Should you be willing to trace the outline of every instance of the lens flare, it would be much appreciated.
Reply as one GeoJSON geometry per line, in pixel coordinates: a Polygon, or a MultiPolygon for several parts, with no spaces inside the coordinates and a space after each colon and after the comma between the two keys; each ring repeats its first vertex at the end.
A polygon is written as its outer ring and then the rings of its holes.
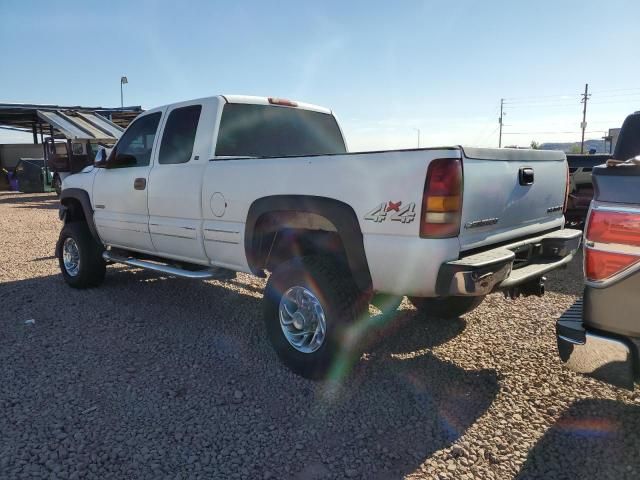
{"type": "Polygon", "coordinates": [[[582,437],[600,438],[604,437],[608,438],[616,436],[622,432],[619,422],[604,418],[574,418],[562,419],[558,422],[557,426],[560,431],[567,434],[582,437]]]}

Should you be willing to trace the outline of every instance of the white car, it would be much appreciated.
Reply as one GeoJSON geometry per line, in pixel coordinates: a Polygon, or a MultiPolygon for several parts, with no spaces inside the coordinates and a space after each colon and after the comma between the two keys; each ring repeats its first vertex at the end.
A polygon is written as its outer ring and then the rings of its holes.
{"type": "Polygon", "coordinates": [[[145,112],[130,125],[107,158],[100,153],[94,166],[64,180],[60,213],[64,224],[56,250],[65,282],[78,289],[101,284],[107,262],[117,262],[189,278],[226,278],[239,271],[263,276],[270,272],[264,297],[266,326],[270,340],[286,366],[305,376],[316,378],[324,376],[343,344],[345,329],[364,313],[373,295],[409,296],[417,307],[439,316],[458,316],[476,307],[489,292],[502,289],[510,295],[543,293],[543,274],[569,262],[579,246],[581,231],[563,229],[567,163],[563,152],[452,147],[358,153],[349,153],[338,123],[329,109],[282,99],[239,96],[216,96],[159,107],[145,112]]]}

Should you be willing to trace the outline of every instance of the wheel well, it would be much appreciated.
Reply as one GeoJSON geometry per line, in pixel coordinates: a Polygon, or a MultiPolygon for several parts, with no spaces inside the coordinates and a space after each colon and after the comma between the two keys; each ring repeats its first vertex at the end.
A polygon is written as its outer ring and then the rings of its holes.
{"type": "Polygon", "coordinates": [[[294,257],[318,254],[329,255],[346,266],[351,273],[356,284],[363,291],[371,289],[372,282],[364,249],[363,236],[355,213],[350,206],[337,200],[320,197],[293,195],[265,197],[256,201],[250,206],[245,229],[245,247],[248,263],[254,273],[258,273],[263,269],[273,270],[275,266],[294,257]]]}
{"type": "Polygon", "coordinates": [[[252,255],[255,265],[268,270],[272,270],[278,265],[295,257],[321,254],[330,255],[346,266],[347,262],[346,252],[342,240],[333,225],[325,218],[315,214],[308,214],[297,212],[270,212],[262,215],[255,224],[254,237],[257,241],[257,248],[252,255]]]}
{"type": "Polygon", "coordinates": [[[66,198],[61,200],[61,204],[67,208],[67,211],[65,217],[65,223],[78,222],[82,221],[86,222],[86,217],[80,201],[74,198],[66,198]]]}
{"type": "Polygon", "coordinates": [[[94,238],[98,243],[102,243],[94,223],[93,211],[88,193],[84,190],[77,188],[66,188],[61,192],[60,201],[63,206],[68,209],[65,215],[65,223],[80,221],[86,222],[90,232],[94,238]]]}

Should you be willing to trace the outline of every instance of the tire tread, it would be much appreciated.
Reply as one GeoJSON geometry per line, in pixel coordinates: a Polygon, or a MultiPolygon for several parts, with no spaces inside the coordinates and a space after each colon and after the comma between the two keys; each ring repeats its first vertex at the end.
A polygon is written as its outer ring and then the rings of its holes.
{"type": "Polygon", "coordinates": [[[368,305],[368,299],[356,286],[349,271],[330,257],[317,255],[297,257],[281,265],[272,273],[265,291],[265,324],[272,344],[282,362],[292,371],[310,379],[321,379],[326,375],[337,353],[346,353],[349,358],[353,353],[344,349],[352,346],[344,346],[345,329],[362,315],[368,305]],[[323,305],[324,311],[331,310],[335,315],[328,320],[327,328],[330,333],[326,344],[317,352],[310,354],[303,354],[293,351],[282,335],[277,310],[284,286],[293,286],[288,279],[288,274],[300,274],[301,271],[313,280],[316,287],[330,305],[323,305]]]}
{"type": "Polygon", "coordinates": [[[87,225],[85,222],[70,222],[65,225],[60,234],[59,244],[62,245],[66,238],[71,237],[75,239],[78,245],[80,252],[80,271],[76,277],[72,277],[66,273],[63,262],[62,251],[60,254],[59,263],[62,274],[67,284],[74,288],[82,289],[99,286],[103,282],[106,271],[106,264],[102,257],[102,253],[104,249],[102,245],[98,244],[91,234],[87,225]]]}

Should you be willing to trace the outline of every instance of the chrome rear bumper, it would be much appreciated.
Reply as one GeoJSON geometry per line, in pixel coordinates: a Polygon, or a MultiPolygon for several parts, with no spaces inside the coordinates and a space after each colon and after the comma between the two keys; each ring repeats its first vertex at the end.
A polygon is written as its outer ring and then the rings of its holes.
{"type": "Polygon", "coordinates": [[[563,229],[554,231],[541,236],[522,240],[489,250],[462,257],[458,260],[448,262],[442,265],[439,272],[435,291],[441,296],[472,296],[485,295],[497,289],[509,289],[539,279],[546,273],[570,262],[580,246],[582,231],[573,229],[563,229]],[[520,268],[513,269],[514,262],[523,252],[529,255],[526,265],[520,268]]]}
{"type": "Polygon", "coordinates": [[[634,374],[632,350],[628,344],[622,340],[593,333],[585,330],[582,321],[582,299],[580,299],[557,320],[556,329],[558,348],[560,357],[567,367],[576,372],[584,374],[617,386],[633,390],[635,378],[634,374]]]}

